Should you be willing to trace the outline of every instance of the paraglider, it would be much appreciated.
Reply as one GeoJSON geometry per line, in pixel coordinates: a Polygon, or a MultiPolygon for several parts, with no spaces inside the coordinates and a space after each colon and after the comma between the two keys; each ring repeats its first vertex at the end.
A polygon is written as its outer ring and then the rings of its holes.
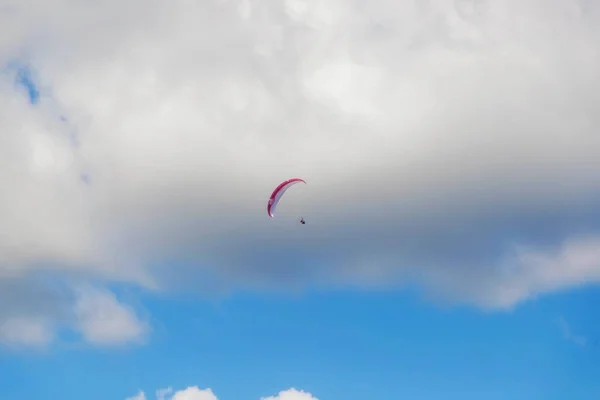
{"type": "MultiPolygon", "coordinates": [[[[270,218],[273,218],[277,205],[284,194],[290,187],[296,184],[301,183],[307,184],[303,179],[299,178],[293,178],[283,182],[278,185],[272,193],[269,199],[267,207],[267,212],[270,218]]],[[[306,221],[301,217],[300,223],[304,225],[306,221]]]]}

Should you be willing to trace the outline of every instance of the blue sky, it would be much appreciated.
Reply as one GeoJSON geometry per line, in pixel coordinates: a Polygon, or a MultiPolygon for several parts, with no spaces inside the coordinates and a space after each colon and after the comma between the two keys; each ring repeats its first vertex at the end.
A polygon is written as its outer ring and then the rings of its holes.
{"type": "Polygon", "coordinates": [[[593,399],[599,392],[598,348],[592,335],[587,346],[581,346],[566,339],[556,320],[562,315],[580,332],[592,333],[597,328],[592,307],[600,298],[599,290],[583,289],[531,302],[512,312],[487,314],[469,309],[432,307],[411,293],[358,294],[354,292],[310,293],[297,297],[240,295],[217,302],[186,298],[144,298],[144,303],[158,323],[149,345],[142,348],[107,351],[90,348],[74,349],[58,347],[44,354],[3,353],[0,367],[5,394],[14,398],[47,398],[77,399],[84,393],[87,399],[124,398],[142,388],[150,395],[155,389],[171,386],[176,389],[197,385],[202,388],[210,387],[220,399],[259,398],[293,387],[304,389],[321,398],[360,398],[383,399],[390,397],[472,399],[593,399]]]}
{"type": "Polygon", "coordinates": [[[0,377],[2,396],[14,399],[190,400],[461,399],[589,400],[600,398],[600,289],[600,185],[598,92],[600,6],[578,2],[433,2],[419,6],[410,1],[378,0],[361,5],[329,0],[318,2],[223,1],[173,2],[130,0],[73,6],[35,0],[0,12],[0,88],[0,182],[4,189],[0,204],[0,377]],[[265,213],[268,196],[279,181],[298,176],[309,182],[287,191],[272,220],[265,213]]]}

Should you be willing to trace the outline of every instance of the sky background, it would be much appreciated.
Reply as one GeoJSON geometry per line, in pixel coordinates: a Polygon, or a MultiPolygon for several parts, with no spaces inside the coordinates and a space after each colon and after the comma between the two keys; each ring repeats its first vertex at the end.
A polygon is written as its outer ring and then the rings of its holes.
{"type": "Polygon", "coordinates": [[[590,1],[520,0],[339,1],[125,0],[87,1],[0,1],[0,260],[0,390],[10,399],[224,400],[427,399],[600,399],[600,315],[595,305],[600,304],[600,118],[596,112],[600,103],[600,5],[590,1]],[[284,197],[273,220],[265,214],[268,197],[277,184],[292,177],[303,177],[309,184],[293,186],[284,197]]]}

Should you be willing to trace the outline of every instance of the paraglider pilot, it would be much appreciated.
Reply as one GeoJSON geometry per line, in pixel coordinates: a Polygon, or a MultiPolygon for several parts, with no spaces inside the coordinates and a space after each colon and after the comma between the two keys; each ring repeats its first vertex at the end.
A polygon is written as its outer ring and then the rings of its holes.
{"type": "Polygon", "coordinates": [[[305,224],[305,221],[302,216],[300,222],[301,224],[305,224]]]}

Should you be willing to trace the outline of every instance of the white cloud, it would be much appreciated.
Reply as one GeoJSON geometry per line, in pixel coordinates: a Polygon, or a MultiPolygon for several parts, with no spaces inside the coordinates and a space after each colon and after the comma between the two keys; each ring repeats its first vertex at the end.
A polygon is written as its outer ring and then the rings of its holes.
{"type": "Polygon", "coordinates": [[[170,400],[217,400],[217,398],[214,394],[210,388],[201,390],[197,387],[189,387],[185,389],[174,393],[170,400]]]}
{"type": "Polygon", "coordinates": [[[54,335],[53,328],[48,321],[40,318],[14,317],[10,317],[0,322],[0,342],[10,346],[44,347],[53,341],[54,335]]]}
{"type": "Polygon", "coordinates": [[[48,283],[44,283],[37,279],[26,279],[11,277],[2,277],[0,281],[0,344],[16,348],[31,347],[42,349],[55,340],[57,328],[61,325],[69,323],[69,294],[48,283]]]}
{"type": "Polygon", "coordinates": [[[27,346],[41,349],[58,340],[63,341],[57,334],[62,330],[69,330],[80,335],[79,341],[99,346],[108,346],[143,343],[151,329],[149,324],[138,316],[132,307],[118,300],[115,294],[106,289],[89,285],[79,285],[52,283],[45,280],[22,279],[0,279],[0,343],[9,346],[19,348],[27,346]]]}
{"type": "Polygon", "coordinates": [[[147,398],[144,393],[145,392],[140,391],[135,395],[127,398],[124,400],[147,400],[147,398]]]}
{"type": "MultiPolygon", "coordinates": [[[[315,2],[279,1],[110,1],[74,4],[63,0],[29,0],[10,3],[11,12],[0,14],[0,62],[30,61],[43,95],[39,106],[30,107],[7,73],[0,78],[0,182],[4,188],[0,206],[0,279],[25,278],[48,272],[61,277],[132,283],[154,289],[176,289],[185,284],[196,290],[219,290],[241,285],[253,287],[317,284],[401,284],[405,279],[419,281],[430,293],[489,307],[508,307],[537,294],[600,280],[600,265],[585,255],[598,251],[600,217],[596,207],[600,186],[598,88],[600,6],[590,1],[439,1],[425,2],[380,0],[357,4],[333,0],[315,2]],[[279,181],[292,176],[303,176],[310,184],[286,198],[275,221],[265,217],[266,197],[279,181]],[[296,228],[294,219],[302,212],[308,225],[296,228]]],[[[95,343],[111,341],[120,330],[135,338],[142,331],[131,314],[116,311],[111,329],[80,322],[80,329],[95,343]]]]}
{"type": "Polygon", "coordinates": [[[167,388],[159,389],[156,391],[156,396],[157,400],[168,400],[168,396],[173,393],[173,389],[170,387],[167,388]]]}
{"type": "Polygon", "coordinates": [[[79,291],[79,296],[75,305],[76,327],[89,343],[100,345],[111,345],[143,341],[150,327],[138,318],[134,311],[127,306],[120,303],[112,292],[87,287],[79,291]]]}
{"type": "Polygon", "coordinates": [[[272,396],[260,399],[263,400],[319,400],[307,392],[301,391],[291,388],[291,389],[284,391],[279,392],[278,396],[272,396]]]}
{"type": "MultiPolygon", "coordinates": [[[[587,237],[576,237],[548,250],[540,250],[527,246],[515,246],[498,264],[494,271],[494,280],[486,281],[479,275],[489,273],[485,271],[472,273],[471,279],[479,280],[484,284],[470,286],[463,294],[462,300],[474,300],[483,307],[491,309],[500,308],[510,308],[522,300],[536,297],[541,294],[568,287],[573,287],[600,280],[600,237],[595,236],[587,237]]],[[[446,293],[455,293],[463,286],[450,276],[452,272],[435,271],[435,275],[430,277],[436,288],[446,293]]]]}
{"type": "MultiPolygon", "coordinates": [[[[174,392],[172,388],[160,389],[156,391],[156,400],[218,400],[218,398],[210,388],[205,389],[201,389],[196,386],[187,387],[189,388],[174,392]]],[[[260,400],[319,400],[309,393],[292,388],[280,392],[277,396],[263,397],[260,400]]],[[[127,398],[126,400],[147,400],[145,395],[141,390],[136,396],[127,398]]]]}

